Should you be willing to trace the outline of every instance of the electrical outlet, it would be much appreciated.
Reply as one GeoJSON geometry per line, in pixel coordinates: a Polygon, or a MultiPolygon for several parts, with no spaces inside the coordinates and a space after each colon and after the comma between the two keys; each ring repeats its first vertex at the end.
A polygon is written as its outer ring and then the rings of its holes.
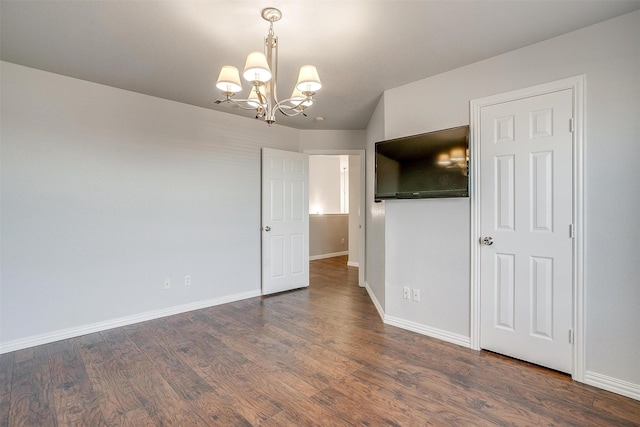
{"type": "Polygon", "coordinates": [[[170,289],[171,285],[171,283],[170,278],[166,278],[164,281],[164,283],[163,287],[166,291],[166,289],[170,289]]]}
{"type": "Polygon", "coordinates": [[[185,275],[184,280],[184,286],[190,286],[191,284],[191,276],[189,275],[185,275]]]}
{"type": "Polygon", "coordinates": [[[420,290],[418,289],[413,289],[413,293],[412,297],[413,301],[420,301],[420,290]]]}
{"type": "Polygon", "coordinates": [[[410,288],[405,286],[404,288],[403,286],[403,298],[405,299],[409,299],[410,297],[410,288]]]}

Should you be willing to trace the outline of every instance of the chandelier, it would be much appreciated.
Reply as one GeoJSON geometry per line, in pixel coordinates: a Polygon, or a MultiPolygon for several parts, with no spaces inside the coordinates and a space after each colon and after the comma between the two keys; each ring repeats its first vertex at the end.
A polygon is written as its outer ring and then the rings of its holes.
{"type": "Polygon", "coordinates": [[[312,65],[303,65],[300,69],[297,82],[290,97],[279,101],[277,96],[278,60],[278,38],[274,35],[273,23],[280,20],[282,16],[280,10],[270,7],[262,10],[261,17],[270,23],[269,31],[265,39],[264,53],[260,52],[252,52],[247,57],[243,74],[244,79],[249,82],[251,86],[247,99],[236,99],[232,97],[242,90],[238,69],[233,66],[226,65],[222,67],[217,80],[216,86],[225,95],[225,99],[216,100],[215,104],[229,103],[243,109],[256,111],[256,118],[263,118],[270,126],[276,121],[275,116],[276,110],[287,116],[306,115],[304,111],[315,102],[313,95],[322,87],[316,67],[312,65]]]}

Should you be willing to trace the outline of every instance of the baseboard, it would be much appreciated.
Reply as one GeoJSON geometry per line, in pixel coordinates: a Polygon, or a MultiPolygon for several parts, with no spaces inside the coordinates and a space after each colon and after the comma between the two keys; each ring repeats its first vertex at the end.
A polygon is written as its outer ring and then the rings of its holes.
{"type": "Polygon", "coordinates": [[[359,268],[359,262],[355,261],[348,261],[347,264],[349,266],[359,268]]]}
{"type": "Polygon", "coordinates": [[[636,400],[640,400],[640,384],[636,384],[614,378],[593,372],[587,371],[585,375],[585,383],[605,390],[631,398],[636,400]]]}
{"type": "MultiPolygon", "coordinates": [[[[385,315],[384,311],[370,287],[365,280],[365,288],[377,311],[384,323],[424,335],[468,348],[471,348],[470,337],[464,336],[395,317],[385,315]]],[[[593,372],[587,371],[585,375],[585,379],[584,383],[605,390],[640,401],[640,385],[621,380],[593,372]]]]}
{"type": "Polygon", "coordinates": [[[309,260],[316,260],[341,256],[348,255],[348,251],[343,251],[341,252],[332,253],[317,255],[311,256],[310,255],[309,260]]]}
{"type": "Polygon", "coordinates": [[[465,347],[470,348],[471,345],[469,337],[438,329],[414,322],[399,318],[390,316],[384,316],[384,323],[424,335],[444,341],[465,347]]]}
{"type": "Polygon", "coordinates": [[[377,311],[382,321],[384,322],[385,314],[383,309],[369,285],[365,280],[364,285],[364,286],[377,311]]]}
{"type": "Polygon", "coordinates": [[[470,348],[471,345],[469,337],[430,327],[418,323],[395,317],[386,315],[381,305],[367,282],[365,280],[365,288],[377,311],[383,322],[384,323],[434,338],[465,347],[470,348]]]}
{"type": "Polygon", "coordinates": [[[6,353],[53,342],[124,326],[146,321],[219,305],[241,300],[261,296],[261,289],[197,302],[142,313],[110,320],[77,327],[60,330],[48,333],[19,339],[3,343],[0,343],[0,354],[6,353]]]}

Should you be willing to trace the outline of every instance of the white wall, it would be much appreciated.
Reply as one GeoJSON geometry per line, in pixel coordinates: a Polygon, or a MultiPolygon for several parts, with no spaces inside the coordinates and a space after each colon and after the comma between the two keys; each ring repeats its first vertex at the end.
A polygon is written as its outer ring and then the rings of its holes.
{"type": "Polygon", "coordinates": [[[258,295],[260,287],[260,147],[265,146],[298,152],[300,131],[248,119],[147,96],[2,62],[1,185],[2,259],[0,313],[0,349],[11,349],[17,343],[36,342],[49,334],[72,331],[149,312],[157,313],[174,307],[258,295]],[[191,274],[192,286],[183,287],[184,275],[191,274]],[[172,279],[172,289],[163,290],[164,278],[172,279]]]}
{"type": "MultiPolygon", "coordinates": [[[[385,92],[384,115],[385,137],[389,138],[469,124],[469,100],[581,74],[587,75],[586,185],[586,223],[587,375],[593,379],[600,376],[640,396],[640,263],[640,182],[637,178],[637,166],[640,162],[640,12],[635,12],[597,25],[385,92]]],[[[468,259],[471,242],[460,233],[464,228],[460,223],[469,221],[468,201],[425,200],[421,201],[387,203],[385,220],[387,268],[386,314],[422,325],[468,335],[469,273],[468,259]],[[407,281],[421,283],[432,277],[438,280],[429,281],[429,296],[444,305],[456,300],[455,309],[431,311],[434,302],[424,298],[418,307],[401,303],[402,294],[393,286],[407,281]],[[452,275],[440,261],[447,256],[461,260],[458,273],[452,275]],[[424,244],[428,240],[442,248],[441,256],[433,258],[433,249],[424,244]],[[406,270],[411,261],[421,262],[420,268],[406,270]],[[445,240],[446,236],[456,236],[454,241],[445,240]],[[406,224],[410,218],[414,227],[406,224]]]]}
{"type": "Polygon", "coordinates": [[[341,213],[341,175],[340,160],[339,156],[313,155],[309,157],[309,212],[312,214],[330,214],[341,213]]]}
{"type": "Polygon", "coordinates": [[[300,140],[300,151],[319,150],[361,150],[365,148],[366,144],[366,132],[363,130],[302,130],[300,140]]]}
{"type": "Polygon", "coordinates": [[[426,325],[438,335],[445,333],[457,337],[451,341],[463,340],[459,336],[469,337],[469,265],[470,261],[469,250],[470,217],[469,202],[467,198],[449,199],[396,200],[385,201],[385,232],[386,250],[385,311],[386,315],[426,325]],[[403,299],[403,286],[420,290],[420,302],[403,299]]]}
{"type": "Polygon", "coordinates": [[[309,215],[309,255],[311,260],[333,257],[347,254],[350,243],[349,238],[349,214],[330,214],[328,215],[309,215]]]}

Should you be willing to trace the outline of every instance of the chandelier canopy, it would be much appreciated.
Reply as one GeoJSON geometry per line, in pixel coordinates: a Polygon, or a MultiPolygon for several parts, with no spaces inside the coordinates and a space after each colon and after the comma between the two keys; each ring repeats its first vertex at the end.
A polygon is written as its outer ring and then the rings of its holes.
{"type": "Polygon", "coordinates": [[[290,97],[283,100],[278,100],[277,91],[278,65],[278,38],[274,35],[273,23],[281,19],[282,14],[278,9],[270,7],[262,10],[262,18],[271,23],[264,44],[264,52],[251,52],[247,57],[242,77],[251,85],[248,97],[244,99],[232,98],[238,93],[243,91],[238,69],[234,66],[226,65],[221,68],[217,81],[216,86],[225,95],[224,99],[216,100],[215,104],[230,103],[243,109],[256,111],[256,118],[263,118],[270,125],[276,121],[275,114],[277,110],[287,116],[306,115],[304,111],[316,101],[312,97],[322,86],[316,67],[312,65],[301,65],[297,82],[290,97]]]}

